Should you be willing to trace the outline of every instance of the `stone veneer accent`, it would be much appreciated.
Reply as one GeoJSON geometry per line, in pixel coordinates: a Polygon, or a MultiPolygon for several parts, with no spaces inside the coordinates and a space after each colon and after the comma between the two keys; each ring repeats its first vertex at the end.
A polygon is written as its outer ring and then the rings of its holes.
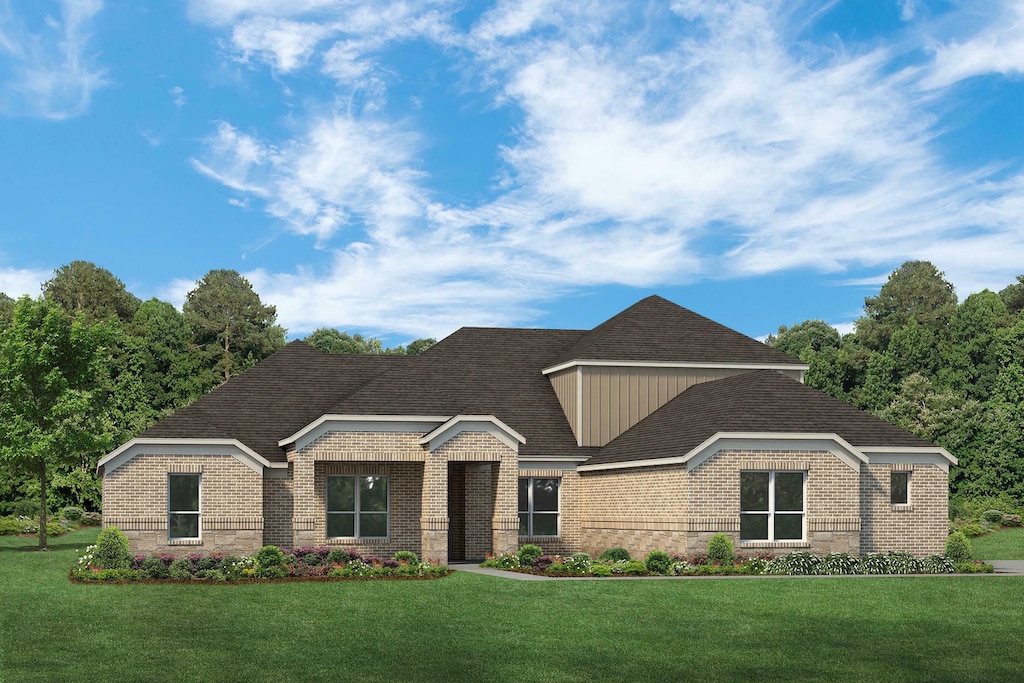
{"type": "Polygon", "coordinates": [[[861,467],[860,482],[862,494],[860,512],[863,521],[861,547],[862,553],[902,550],[920,556],[943,553],[948,532],[948,474],[938,466],[931,464],[878,464],[861,467]],[[910,471],[909,505],[890,505],[890,471],[910,471]]]}
{"type": "Polygon", "coordinates": [[[197,553],[251,554],[263,546],[263,477],[230,455],[162,455],[140,454],[122,466],[105,474],[103,484],[104,526],[117,526],[124,531],[135,554],[164,553],[178,555],[197,553]],[[201,539],[196,541],[170,541],[167,536],[168,520],[168,473],[201,473],[200,498],[201,524],[201,539]]]}

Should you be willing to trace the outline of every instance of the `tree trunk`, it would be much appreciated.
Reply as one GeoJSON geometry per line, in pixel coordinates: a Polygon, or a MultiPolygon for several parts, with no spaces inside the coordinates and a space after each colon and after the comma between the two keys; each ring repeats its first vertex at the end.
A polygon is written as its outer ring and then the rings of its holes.
{"type": "Polygon", "coordinates": [[[47,517],[47,471],[45,459],[40,458],[38,466],[38,472],[40,484],[40,502],[39,531],[38,535],[39,541],[39,550],[47,550],[47,537],[46,533],[47,517]]]}

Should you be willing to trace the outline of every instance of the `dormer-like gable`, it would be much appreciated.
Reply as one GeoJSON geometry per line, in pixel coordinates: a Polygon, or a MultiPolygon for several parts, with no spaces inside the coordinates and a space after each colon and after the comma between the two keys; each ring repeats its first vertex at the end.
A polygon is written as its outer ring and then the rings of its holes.
{"type": "Polygon", "coordinates": [[[801,382],[807,365],[738,332],[660,297],[651,296],[635,304],[584,335],[543,372],[548,376],[580,446],[603,446],[691,386],[759,369],[776,370],[801,382]]]}

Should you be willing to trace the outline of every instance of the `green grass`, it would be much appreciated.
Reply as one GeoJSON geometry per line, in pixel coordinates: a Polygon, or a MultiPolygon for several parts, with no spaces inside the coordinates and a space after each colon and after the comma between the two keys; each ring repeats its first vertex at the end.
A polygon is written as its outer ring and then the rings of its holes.
{"type": "Polygon", "coordinates": [[[54,539],[50,553],[33,551],[33,539],[0,538],[0,678],[9,683],[24,681],[441,681],[850,680],[1017,681],[1024,666],[1024,577],[790,578],[524,582],[463,573],[432,581],[308,583],[257,585],[77,585],[66,580],[68,569],[97,532],[93,529],[54,539]]]}
{"type": "Polygon", "coordinates": [[[1024,528],[1009,528],[971,539],[972,547],[975,557],[981,558],[985,560],[1024,560],[1024,528]]]}

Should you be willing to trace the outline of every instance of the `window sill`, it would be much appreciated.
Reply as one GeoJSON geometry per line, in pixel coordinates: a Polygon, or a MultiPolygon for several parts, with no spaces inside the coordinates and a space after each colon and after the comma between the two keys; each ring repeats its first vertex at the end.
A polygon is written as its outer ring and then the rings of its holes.
{"type": "Polygon", "coordinates": [[[811,544],[807,540],[791,541],[740,541],[740,548],[746,549],[747,548],[809,548],[811,544]]]}
{"type": "Polygon", "coordinates": [[[554,536],[519,536],[518,538],[521,542],[544,541],[549,541],[553,539],[560,539],[559,534],[554,536]]]}
{"type": "Polygon", "coordinates": [[[390,539],[386,537],[382,538],[377,537],[373,538],[345,537],[339,537],[335,538],[326,538],[326,545],[342,545],[365,544],[386,544],[390,539]]]}
{"type": "Polygon", "coordinates": [[[914,510],[913,504],[890,504],[891,511],[896,512],[910,512],[914,510]]]}
{"type": "Polygon", "coordinates": [[[195,539],[168,539],[168,545],[177,546],[197,546],[202,545],[203,542],[202,539],[197,538],[195,539]]]}

